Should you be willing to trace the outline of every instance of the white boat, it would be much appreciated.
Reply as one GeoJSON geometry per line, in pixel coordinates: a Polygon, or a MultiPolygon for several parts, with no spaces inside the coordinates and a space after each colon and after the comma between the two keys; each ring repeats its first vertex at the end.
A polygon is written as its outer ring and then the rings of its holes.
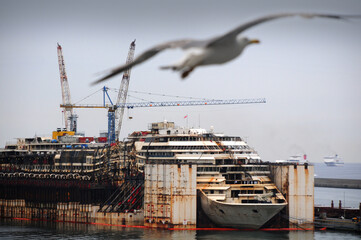
{"type": "Polygon", "coordinates": [[[277,160],[274,162],[279,163],[288,163],[299,164],[303,164],[308,163],[307,156],[306,154],[301,155],[301,154],[297,155],[293,155],[291,156],[286,160],[277,160]]]}
{"type": "Polygon", "coordinates": [[[336,156],[330,156],[324,157],[324,163],[328,166],[343,166],[344,164],[343,160],[336,154],[334,155],[336,156]]]}

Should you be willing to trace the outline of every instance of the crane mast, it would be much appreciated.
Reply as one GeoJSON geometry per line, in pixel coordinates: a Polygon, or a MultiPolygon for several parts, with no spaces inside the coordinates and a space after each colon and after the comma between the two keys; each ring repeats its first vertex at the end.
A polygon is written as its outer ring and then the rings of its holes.
{"type": "MultiPolygon", "coordinates": [[[[64,60],[62,52],[62,47],[61,47],[58,42],[57,46],[58,60],[59,67],[62,95],[62,99],[63,105],[70,105],[71,103],[71,98],[69,86],[66,73],[64,60]]],[[[64,116],[65,127],[67,131],[72,131],[76,132],[77,124],[77,115],[73,113],[73,109],[72,108],[64,107],[64,108],[63,112],[64,116]]]]}
{"type": "MultiPolygon", "coordinates": [[[[124,72],[123,76],[119,90],[118,96],[115,107],[115,138],[117,139],[119,138],[121,129],[124,112],[124,108],[118,108],[119,105],[124,105],[126,102],[127,97],[131,71],[131,67],[124,72]]],[[[126,61],[126,65],[127,64],[133,61],[135,49],[135,39],[130,45],[130,46],[128,54],[126,61]]]]}

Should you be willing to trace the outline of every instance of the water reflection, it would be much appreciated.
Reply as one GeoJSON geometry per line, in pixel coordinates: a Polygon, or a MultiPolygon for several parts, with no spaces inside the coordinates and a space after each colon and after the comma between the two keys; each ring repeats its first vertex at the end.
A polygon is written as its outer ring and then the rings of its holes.
{"type": "Polygon", "coordinates": [[[109,226],[103,226],[84,224],[74,224],[39,222],[2,220],[0,223],[0,239],[45,239],[49,240],[54,239],[117,239],[172,239],[176,240],[201,239],[212,239],[217,240],[240,239],[255,240],[266,239],[283,240],[281,239],[290,240],[313,239],[319,240],[324,239],[360,239],[360,235],[351,232],[316,231],[271,232],[253,231],[174,231],[154,229],[125,228],[109,226]]]}

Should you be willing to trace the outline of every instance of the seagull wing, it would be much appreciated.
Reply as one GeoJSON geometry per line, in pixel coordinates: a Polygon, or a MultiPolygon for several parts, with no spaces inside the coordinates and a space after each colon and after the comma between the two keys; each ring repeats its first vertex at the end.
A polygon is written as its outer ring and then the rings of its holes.
{"type": "Polygon", "coordinates": [[[140,55],[131,62],[127,64],[125,64],[113,69],[105,76],[100,79],[95,81],[90,85],[94,85],[104,81],[116,75],[125,71],[130,68],[143,62],[154,56],[160,52],[167,49],[174,48],[180,48],[184,49],[199,45],[200,44],[197,43],[201,41],[196,41],[189,39],[182,39],[184,40],[179,40],[167,42],[156,46],[147,50],[140,55]]]}
{"type": "Polygon", "coordinates": [[[322,18],[341,19],[345,20],[351,18],[360,18],[361,16],[359,15],[346,15],[324,14],[319,14],[299,13],[285,13],[281,14],[277,14],[265,16],[246,23],[239,26],[223,35],[216,38],[212,41],[206,46],[209,47],[214,46],[219,44],[223,45],[225,43],[229,41],[233,41],[240,33],[256,25],[269,21],[277,19],[286,17],[299,16],[305,18],[313,18],[318,17],[322,18]]]}

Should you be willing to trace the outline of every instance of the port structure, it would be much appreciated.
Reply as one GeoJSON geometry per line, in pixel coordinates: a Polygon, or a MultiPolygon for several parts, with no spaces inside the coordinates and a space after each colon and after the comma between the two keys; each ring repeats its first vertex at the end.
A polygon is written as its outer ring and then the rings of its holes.
{"type": "MultiPolygon", "coordinates": [[[[67,77],[63,55],[61,46],[58,42],[57,44],[57,48],[58,60],[60,76],[61,87],[62,93],[62,99],[63,105],[67,105],[71,104],[71,97],[70,90],[67,77]]],[[[77,115],[73,113],[73,108],[68,108],[66,107],[63,109],[64,119],[66,131],[72,131],[76,132],[77,130],[77,120],[78,116],[77,115]]]]}

